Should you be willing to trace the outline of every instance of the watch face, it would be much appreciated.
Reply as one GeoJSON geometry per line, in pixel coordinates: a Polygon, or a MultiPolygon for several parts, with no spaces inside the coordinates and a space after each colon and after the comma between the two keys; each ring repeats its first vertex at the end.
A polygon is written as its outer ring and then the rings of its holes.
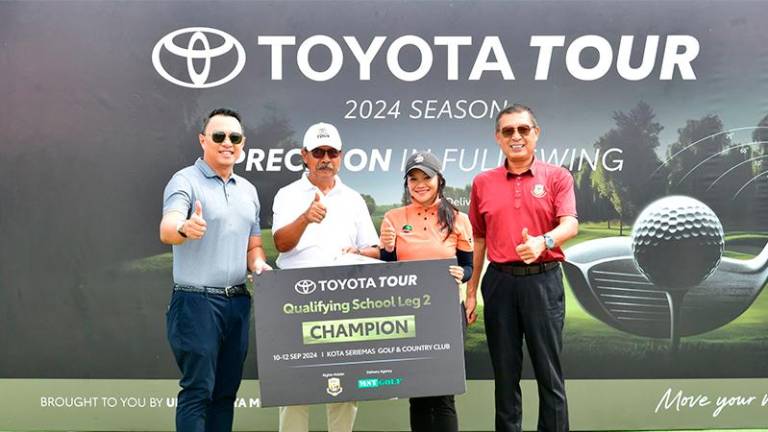
{"type": "Polygon", "coordinates": [[[547,248],[547,249],[551,249],[555,247],[555,243],[553,238],[549,236],[544,236],[545,244],[547,248]]]}

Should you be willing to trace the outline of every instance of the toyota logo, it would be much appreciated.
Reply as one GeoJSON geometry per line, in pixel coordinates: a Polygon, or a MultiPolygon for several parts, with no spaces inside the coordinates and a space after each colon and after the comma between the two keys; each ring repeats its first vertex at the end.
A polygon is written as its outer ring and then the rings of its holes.
{"type": "Polygon", "coordinates": [[[309,280],[299,280],[295,285],[295,291],[300,294],[304,295],[308,295],[313,293],[316,289],[316,285],[313,281],[309,280]]]}
{"type": "Polygon", "coordinates": [[[152,61],[155,68],[160,75],[167,80],[177,85],[190,88],[208,88],[221,85],[235,78],[242,70],[245,64],[246,56],[242,44],[229,34],[216,29],[203,27],[192,27],[177,30],[161,38],[154,47],[152,54],[152,61]],[[237,60],[235,67],[229,74],[222,78],[212,82],[207,82],[211,71],[211,60],[231,52],[233,48],[236,50],[237,60]],[[165,68],[160,59],[162,52],[167,51],[175,55],[186,59],[189,81],[183,81],[171,75],[165,68]],[[191,34],[186,47],[178,46],[174,40],[177,36],[191,34]],[[223,43],[212,48],[207,36],[213,34],[223,39],[223,43]],[[194,59],[204,59],[204,65],[202,71],[198,73],[194,66],[194,59]]]}

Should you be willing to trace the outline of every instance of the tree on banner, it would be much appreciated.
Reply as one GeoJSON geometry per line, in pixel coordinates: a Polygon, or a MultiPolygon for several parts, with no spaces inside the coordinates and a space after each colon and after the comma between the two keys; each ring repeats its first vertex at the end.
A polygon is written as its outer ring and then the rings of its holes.
{"type": "Polygon", "coordinates": [[[366,194],[361,195],[364,200],[370,215],[373,215],[376,209],[376,203],[374,198],[370,195],[366,194]]]}
{"type": "Polygon", "coordinates": [[[587,165],[583,165],[580,170],[573,173],[574,178],[577,209],[580,221],[587,222],[598,222],[607,221],[609,230],[611,227],[611,220],[616,218],[617,214],[612,203],[602,196],[593,188],[591,176],[593,170],[587,165]]]}
{"type": "Polygon", "coordinates": [[[655,151],[659,144],[658,135],[663,128],[659,123],[654,121],[655,115],[651,107],[644,102],[639,102],[629,113],[614,112],[613,118],[617,127],[610,130],[598,139],[594,146],[602,151],[612,148],[622,149],[622,157],[631,163],[625,164],[622,170],[608,171],[600,164],[593,172],[591,177],[593,189],[601,196],[609,200],[618,214],[620,223],[620,235],[623,235],[623,226],[626,221],[631,221],[643,207],[654,199],[664,195],[666,169],[657,170],[661,163],[655,151]]]}
{"type": "MultiPolygon", "coordinates": [[[[256,144],[245,150],[249,153],[245,160],[246,178],[264,168],[264,148],[273,149],[282,149],[287,153],[291,150],[299,148],[294,128],[292,127],[288,116],[271,106],[264,106],[265,114],[260,118],[259,123],[248,131],[249,141],[256,144]]],[[[262,205],[261,219],[263,227],[272,227],[272,201],[279,188],[297,179],[301,174],[284,169],[276,172],[264,172],[258,177],[259,195],[262,205]]],[[[251,177],[252,182],[257,180],[251,177]]]]}
{"type": "Polygon", "coordinates": [[[755,164],[752,175],[757,177],[755,181],[754,202],[755,210],[753,213],[756,222],[765,221],[768,217],[768,114],[759,121],[758,127],[753,131],[752,138],[753,143],[759,143],[756,148],[759,153],[760,158],[755,164]]]}
{"type": "MultiPolygon", "coordinates": [[[[709,115],[697,120],[688,120],[684,128],[678,129],[679,139],[669,147],[667,162],[669,169],[669,193],[686,195],[697,198],[708,205],[722,218],[727,215],[738,217],[744,214],[744,207],[737,208],[731,204],[739,188],[750,180],[752,169],[750,163],[751,143],[734,143],[728,131],[724,131],[722,122],[717,115],[709,115]]],[[[725,220],[733,220],[733,217],[726,217],[725,220]]]]}

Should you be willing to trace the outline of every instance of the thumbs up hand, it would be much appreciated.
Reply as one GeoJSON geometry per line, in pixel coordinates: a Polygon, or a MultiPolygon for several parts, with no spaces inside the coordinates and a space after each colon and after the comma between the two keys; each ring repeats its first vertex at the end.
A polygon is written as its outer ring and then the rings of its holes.
{"type": "Polygon", "coordinates": [[[380,240],[381,245],[387,252],[391,252],[395,250],[396,244],[396,232],[392,224],[389,220],[385,218],[382,222],[380,240]]]}
{"type": "Polygon", "coordinates": [[[309,223],[320,223],[325,218],[327,211],[326,206],[322,202],[321,192],[317,191],[314,198],[309,207],[304,214],[305,217],[309,223]]]}
{"type": "Polygon", "coordinates": [[[205,233],[207,227],[207,223],[203,217],[203,209],[200,201],[196,199],[194,206],[194,211],[188,220],[185,221],[180,230],[182,232],[186,235],[188,239],[195,240],[202,238],[205,233]]]}
{"type": "Polygon", "coordinates": [[[529,236],[527,227],[522,229],[522,242],[516,247],[516,251],[519,257],[527,264],[529,264],[537,260],[542,253],[546,248],[545,242],[543,236],[529,236]]]}

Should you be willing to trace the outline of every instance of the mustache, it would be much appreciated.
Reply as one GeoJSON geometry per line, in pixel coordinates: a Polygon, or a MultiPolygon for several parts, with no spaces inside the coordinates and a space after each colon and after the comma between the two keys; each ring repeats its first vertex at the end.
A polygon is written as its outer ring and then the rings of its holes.
{"type": "Polygon", "coordinates": [[[319,169],[333,169],[333,164],[331,163],[321,163],[316,167],[319,169]]]}

